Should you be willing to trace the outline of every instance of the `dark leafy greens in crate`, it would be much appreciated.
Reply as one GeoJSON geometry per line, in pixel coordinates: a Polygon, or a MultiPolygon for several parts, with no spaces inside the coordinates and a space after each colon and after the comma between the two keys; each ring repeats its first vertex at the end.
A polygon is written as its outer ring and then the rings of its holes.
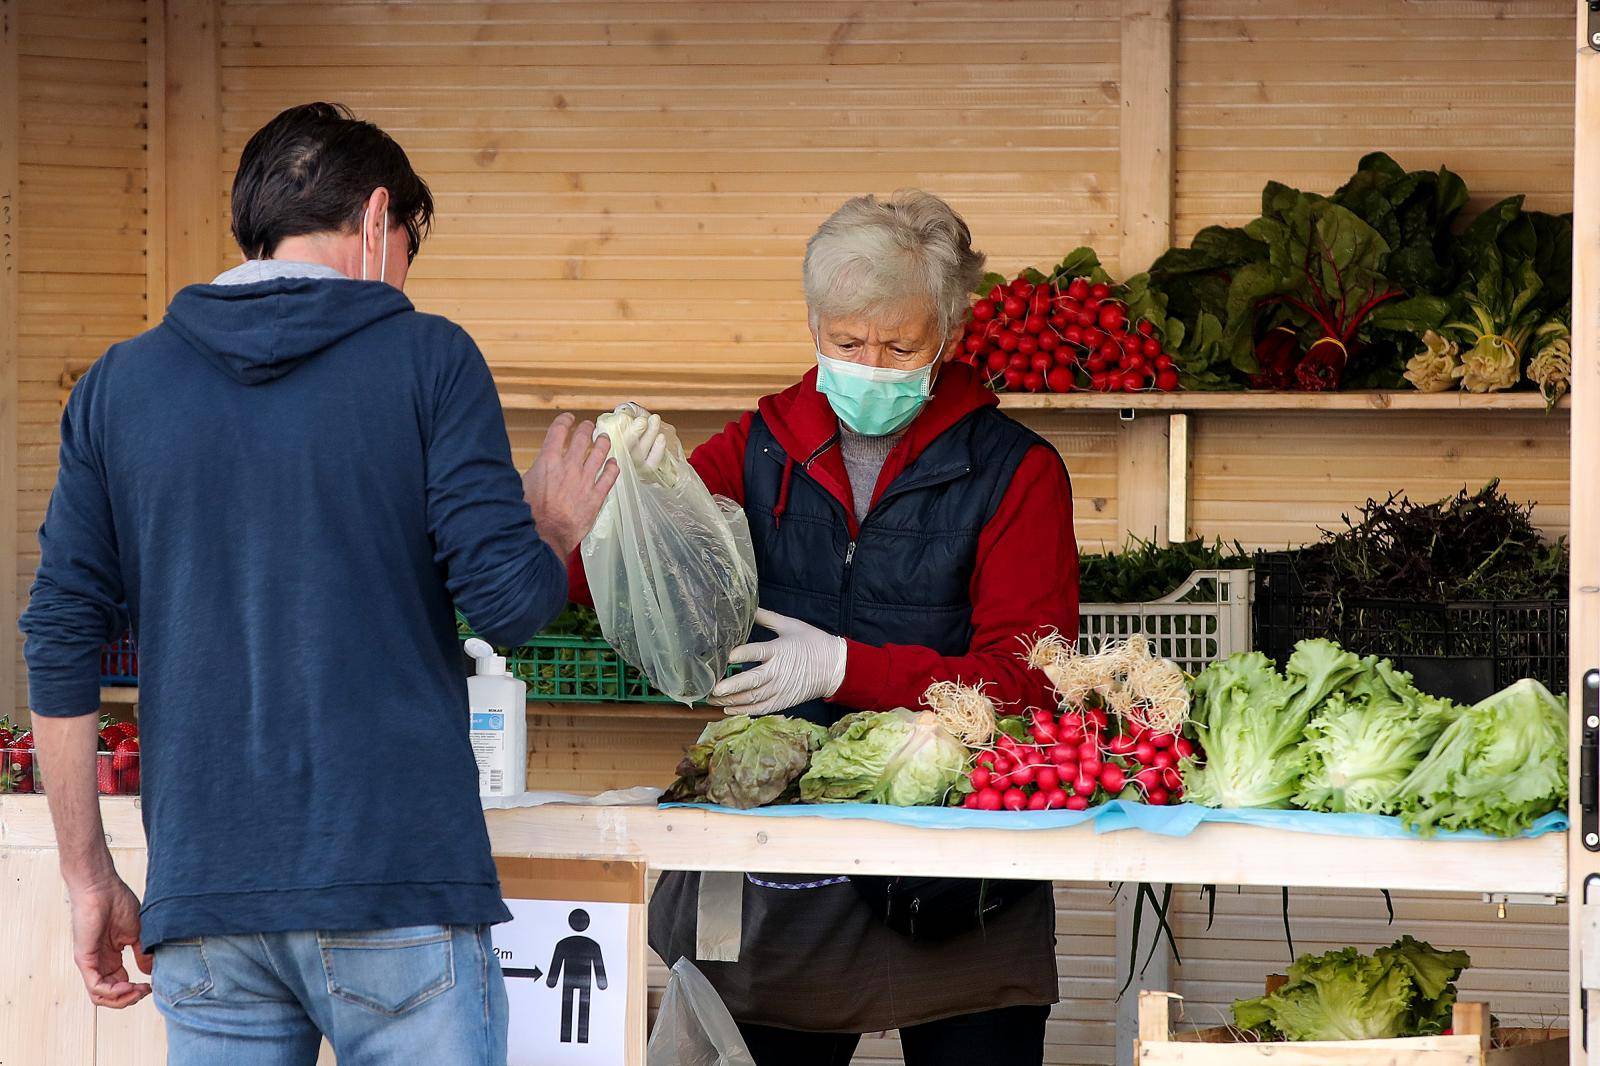
{"type": "Polygon", "coordinates": [[[1132,536],[1120,552],[1080,556],[1080,602],[1121,604],[1149,602],[1171,594],[1197,569],[1248,569],[1252,558],[1238,542],[1228,543],[1218,539],[1210,543],[1198,538],[1162,546],[1153,541],[1132,536]]]}

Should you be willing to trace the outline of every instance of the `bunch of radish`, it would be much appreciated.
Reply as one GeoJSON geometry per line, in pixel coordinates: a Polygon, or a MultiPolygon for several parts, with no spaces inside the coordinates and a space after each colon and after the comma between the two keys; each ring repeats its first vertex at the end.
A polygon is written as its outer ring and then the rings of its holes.
{"type": "Polygon", "coordinates": [[[1160,806],[1181,801],[1183,789],[1177,761],[1195,754],[1193,741],[1173,734],[1158,734],[1137,725],[1118,723],[1116,729],[1104,708],[1067,711],[1058,716],[1043,710],[1032,710],[1020,719],[1029,738],[1025,741],[1002,729],[992,749],[979,753],[969,774],[963,808],[979,810],[1083,810],[1113,798],[1160,806]]]}
{"type": "Polygon", "coordinates": [[[961,343],[963,360],[977,368],[997,391],[1064,392],[1087,388],[1105,392],[1169,391],[1178,388],[1179,380],[1171,354],[1164,351],[1161,339],[1150,320],[1130,321],[1127,307],[1110,284],[1084,276],[1045,278],[1030,269],[1006,284],[995,284],[973,304],[961,343]]]}

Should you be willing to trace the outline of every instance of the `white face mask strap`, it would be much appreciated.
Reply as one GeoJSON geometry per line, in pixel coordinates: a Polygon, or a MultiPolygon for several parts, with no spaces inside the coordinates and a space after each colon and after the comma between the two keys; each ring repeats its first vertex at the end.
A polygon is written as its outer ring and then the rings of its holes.
{"type": "MultiPolygon", "coordinates": [[[[361,248],[361,280],[368,280],[367,271],[366,236],[371,207],[370,202],[363,213],[360,236],[361,248]]],[[[382,282],[386,281],[388,227],[385,223],[381,244],[380,272],[378,280],[382,282]]]]}

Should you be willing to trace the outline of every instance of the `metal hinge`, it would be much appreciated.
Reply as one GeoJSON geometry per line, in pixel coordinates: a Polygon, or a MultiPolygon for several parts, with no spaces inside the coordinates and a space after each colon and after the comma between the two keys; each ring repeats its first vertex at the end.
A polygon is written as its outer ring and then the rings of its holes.
{"type": "Polygon", "coordinates": [[[1581,834],[1584,847],[1590,851],[1600,851],[1600,670],[1591,669],[1585,673],[1582,686],[1582,719],[1578,792],[1581,820],[1581,834]]]}

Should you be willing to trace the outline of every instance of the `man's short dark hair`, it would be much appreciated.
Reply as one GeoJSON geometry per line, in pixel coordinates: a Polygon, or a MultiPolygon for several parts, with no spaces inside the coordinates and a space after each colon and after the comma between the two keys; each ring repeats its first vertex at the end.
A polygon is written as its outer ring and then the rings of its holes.
{"type": "Polygon", "coordinates": [[[346,232],[358,228],[367,199],[380,186],[388,189],[390,218],[407,230],[410,257],[414,258],[429,227],[434,208],[431,190],[413,169],[402,147],[378,126],[355,118],[346,106],[318,101],[284,110],[254,134],[244,147],[232,188],[232,233],[248,259],[271,258],[282,239],[320,232],[346,232]]]}

